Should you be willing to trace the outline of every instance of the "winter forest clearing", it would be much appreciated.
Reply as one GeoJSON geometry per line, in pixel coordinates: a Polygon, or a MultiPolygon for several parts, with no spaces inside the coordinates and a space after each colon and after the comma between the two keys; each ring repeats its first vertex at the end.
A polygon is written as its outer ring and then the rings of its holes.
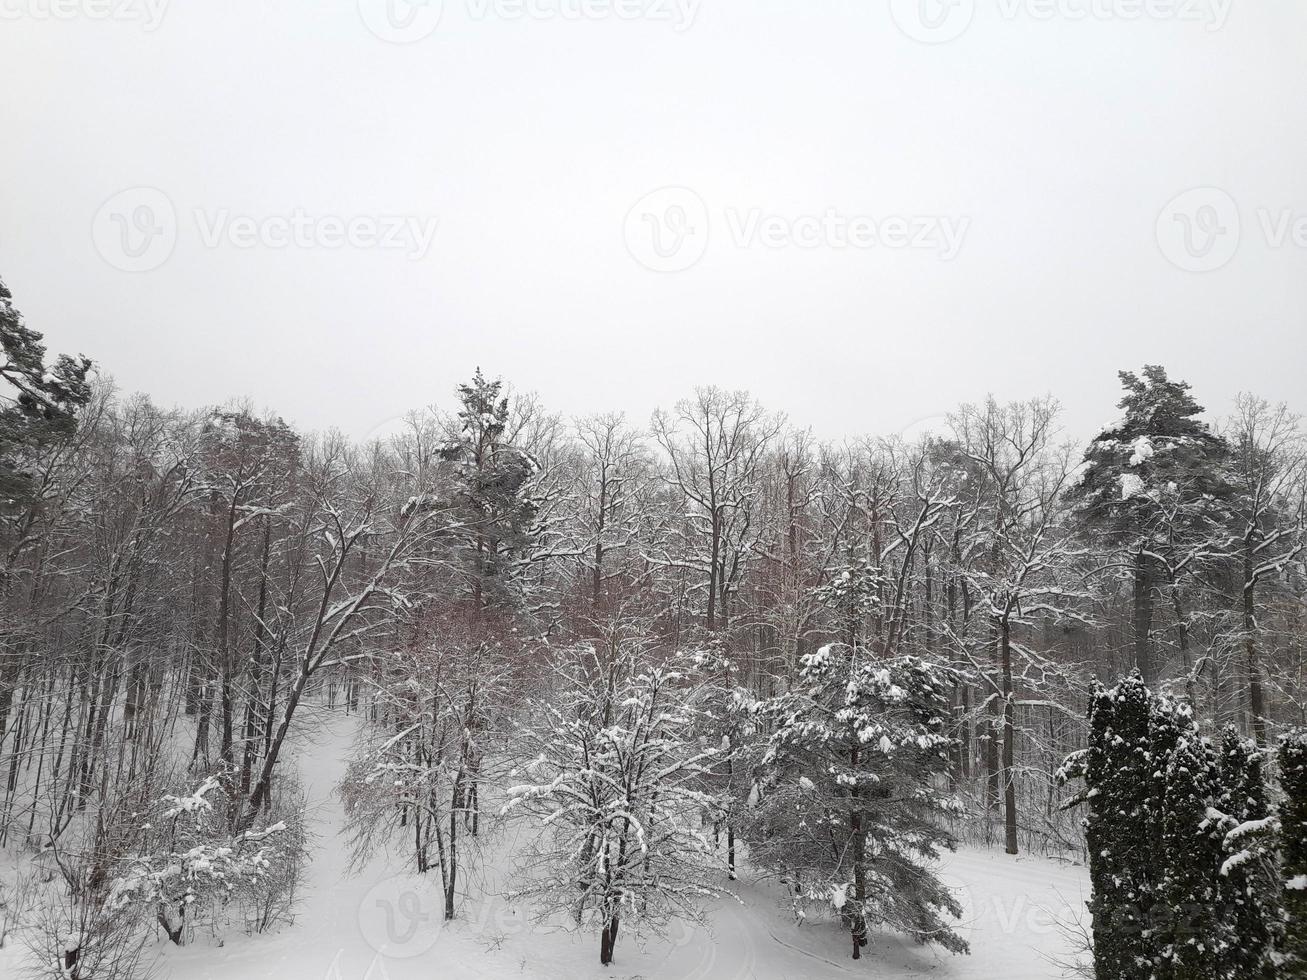
{"type": "MultiPolygon", "coordinates": [[[[230,939],[218,959],[209,940],[186,948],[165,948],[164,975],[219,980],[274,978],[471,978],[516,976],[546,980],[592,976],[680,980],[846,977],[860,975],[837,961],[839,941],[831,921],[797,928],[783,891],[758,880],[747,866],[732,889],[737,898],[710,902],[705,923],[685,923],[631,947],[609,971],[597,968],[591,941],[567,928],[536,923],[501,897],[511,878],[511,859],[530,828],[507,828],[489,841],[489,852],[471,857],[469,893],[458,920],[442,923],[440,890],[428,879],[402,870],[402,863],[380,857],[351,875],[345,851],[334,845],[345,819],[339,802],[330,795],[342,777],[357,725],[339,712],[317,712],[305,723],[318,735],[294,750],[308,796],[313,849],[293,927],[277,935],[230,939]]],[[[983,851],[969,849],[945,859],[943,878],[958,891],[964,911],[958,931],[972,944],[973,956],[961,959],[912,944],[890,932],[875,937],[876,977],[1031,978],[1049,976],[1053,959],[1067,956],[1066,928],[1081,918],[1089,884],[1083,870],[1037,857],[1010,863],[983,851]]]]}
{"type": "Polygon", "coordinates": [[[83,359],[50,356],[4,292],[0,309],[10,400],[0,417],[0,597],[5,603],[0,664],[0,944],[6,976],[338,979],[422,976],[635,977],[1295,977],[1307,967],[1307,748],[1304,637],[1306,447],[1296,415],[1248,395],[1210,423],[1186,385],[1156,366],[1121,374],[1120,416],[1082,448],[1062,436],[1053,398],[960,405],[938,433],[825,444],[743,393],[703,387],[641,427],[617,414],[566,420],[477,370],[449,404],[410,414],[392,436],[363,443],[305,432],[239,405],[188,413],[120,394],[83,359]]]}

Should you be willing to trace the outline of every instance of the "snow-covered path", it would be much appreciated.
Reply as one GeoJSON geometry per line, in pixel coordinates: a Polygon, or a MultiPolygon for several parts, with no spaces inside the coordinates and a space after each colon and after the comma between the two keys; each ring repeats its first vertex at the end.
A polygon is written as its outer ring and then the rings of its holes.
{"type": "Polygon", "coordinates": [[[315,846],[295,926],[275,935],[251,938],[235,935],[222,950],[200,942],[182,949],[164,947],[161,976],[176,980],[468,980],[479,978],[670,980],[807,980],[850,977],[1032,980],[1060,975],[1048,958],[1064,956],[1065,940],[1056,920],[1076,918],[1088,892],[1085,871],[1046,860],[970,850],[949,857],[944,870],[948,881],[959,888],[967,914],[963,934],[973,946],[971,956],[955,956],[885,935],[876,936],[860,963],[849,960],[847,935],[833,924],[795,925],[774,886],[744,877],[736,890],[742,902],[722,900],[711,911],[708,928],[672,927],[669,936],[640,945],[628,934],[619,941],[617,961],[610,969],[599,966],[597,938],[539,929],[493,895],[502,872],[490,867],[479,872],[490,897],[467,902],[458,921],[443,924],[435,883],[390,871],[382,858],[357,877],[348,875],[346,843],[337,835],[344,812],[333,791],[343,772],[355,719],[323,713],[296,747],[294,757],[313,808],[315,846]]]}

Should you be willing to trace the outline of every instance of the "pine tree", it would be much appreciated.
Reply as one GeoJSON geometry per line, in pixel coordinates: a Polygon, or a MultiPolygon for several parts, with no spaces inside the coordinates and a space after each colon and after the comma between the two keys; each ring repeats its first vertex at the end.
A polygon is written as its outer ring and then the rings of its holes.
{"type": "Polygon", "coordinates": [[[1220,778],[1216,754],[1209,741],[1200,736],[1186,704],[1168,706],[1158,713],[1164,720],[1154,728],[1158,741],[1152,753],[1159,766],[1164,765],[1165,786],[1160,809],[1160,857],[1163,865],[1152,926],[1146,936],[1154,949],[1155,975],[1160,980],[1211,980],[1222,975],[1219,968],[1234,938],[1224,904],[1219,872],[1224,858],[1222,828],[1212,811],[1219,794],[1220,778]]]}
{"type": "Polygon", "coordinates": [[[864,647],[836,643],[803,657],[796,691],[763,704],[761,712],[776,725],[763,763],[767,773],[766,791],[752,815],[748,833],[752,860],[783,875],[792,887],[797,908],[814,905],[836,909],[850,929],[853,959],[859,959],[870,927],[883,925],[957,952],[969,949],[943,917],[961,915],[959,904],[927,864],[957,845],[940,820],[955,809],[952,799],[938,790],[933,777],[946,771],[951,740],[946,732],[950,683],[941,669],[912,657],[876,661],[864,647]]]}
{"type": "Polygon", "coordinates": [[[31,476],[24,464],[24,455],[33,449],[54,440],[67,437],[74,429],[77,409],[89,402],[90,390],[86,377],[92,363],[84,357],[72,358],[62,354],[51,367],[46,366],[42,335],[25,326],[22,316],[12,303],[12,294],[0,279],[0,380],[7,383],[9,392],[0,384],[0,514],[16,509],[30,496],[32,489],[31,476]]]}
{"type": "Polygon", "coordinates": [[[1285,935],[1280,976],[1294,980],[1307,979],[1307,729],[1297,729],[1281,736],[1278,758],[1283,797],[1278,808],[1282,835],[1282,871],[1284,882],[1285,935]]]}
{"type": "Polygon", "coordinates": [[[1101,534],[1108,545],[1123,552],[1132,564],[1133,592],[1132,632],[1136,665],[1146,684],[1153,685],[1160,674],[1150,644],[1154,590],[1158,581],[1156,556],[1174,551],[1180,541],[1191,546],[1195,540],[1212,533],[1225,517],[1221,502],[1232,493],[1223,472],[1229,453],[1228,444],[1197,417],[1204,411],[1190,395],[1188,383],[1169,380],[1162,366],[1148,365],[1141,378],[1130,372],[1119,373],[1127,393],[1118,406],[1125,412],[1121,421],[1101,431],[1085,452],[1081,481],[1070,494],[1086,527],[1101,534]]]}
{"type": "Polygon", "coordinates": [[[500,380],[487,381],[478,367],[471,383],[458,386],[457,391],[461,406],[457,414],[460,434],[443,447],[441,456],[453,465],[452,503],[465,524],[459,549],[470,585],[470,597],[475,609],[512,604],[517,564],[528,556],[535,534],[536,505],[529,496],[529,483],[537,467],[529,454],[506,441],[509,418],[509,403],[500,380]]]}
{"type": "Polygon", "coordinates": [[[1276,837],[1277,823],[1272,812],[1265,778],[1263,753],[1253,741],[1242,738],[1234,725],[1226,725],[1221,733],[1220,754],[1221,794],[1217,805],[1224,834],[1225,859],[1221,868],[1222,903],[1238,941],[1229,947],[1221,963],[1222,974],[1245,980],[1270,980],[1275,976],[1274,953],[1282,937],[1283,928],[1276,837]]]}

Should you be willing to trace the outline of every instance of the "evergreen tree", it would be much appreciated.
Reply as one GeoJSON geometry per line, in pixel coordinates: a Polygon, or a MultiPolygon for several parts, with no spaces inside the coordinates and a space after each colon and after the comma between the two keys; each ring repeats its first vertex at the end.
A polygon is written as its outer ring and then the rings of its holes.
{"type": "Polygon", "coordinates": [[[475,609],[511,603],[518,564],[528,556],[537,530],[533,527],[537,509],[529,494],[529,483],[537,468],[529,453],[506,442],[510,408],[500,380],[487,381],[478,367],[470,384],[459,385],[457,391],[461,406],[458,412],[459,436],[446,444],[440,455],[453,465],[452,503],[465,524],[459,550],[470,586],[470,596],[475,609]]]}
{"type": "Polygon", "coordinates": [[[1222,734],[1219,748],[1198,732],[1189,703],[1151,695],[1137,673],[1112,689],[1096,688],[1091,703],[1089,748],[1068,760],[1061,775],[1083,777],[1086,789],[1069,803],[1090,802],[1085,835],[1090,858],[1095,976],[1100,980],[1236,978],[1254,980],[1275,976],[1276,946],[1281,934],[1273,834],[1276,823],[1270,811],[1259,750],[1229,726],[1222,734]]]}
{"type": "Polygon", "coordinates": [[[1092,894],[1089,904],[1092,917],[1095,976],[1100,980],[1129,980],[1150,975],[1151,956],[1145,939],[1156,891],[1156,856],[1157,840],[1152,802],[1156,796],[1151,731],[1151,695],[1137,673],[1111,689],[1096,687],[1091,698],[1089,746],[1079,762],[1086,790],[1070,802],[1089,801],[1089,813],[1085,824],[1092,894]]]}
{"type": "Polygon", "coordinates": [[[1300,728],[1281,736],[1278,759],[1283,797],[1278,808],[1282,835],[1282,871],[1284,878],[1285,933],[1281,976],[1295,980],[1307,979],[1307,729],[1300,728]]]}
{"type": "Polygon", "coordinates": [[[1263,753],[1253,741],[1242,738],[1233,724],[1222,729],[1220,748],[1221,796],[1216,808],[1221,812],[1226,856],[1221,869],[1222,905],[1226,908],[1236,940],[1226,951],[1221,964],[1221,974],[1245,980],[1269,980],[1276,976],[1274,953],[1282,937],[1283,928],[1275,828],[1265,780],[1263,753]]]}
{"type": "Polygon", "coordinates": [[[0,279],[0,377],[8,386],[0,385],[0,514],[19,508],[32,492],[31,475],[25,465],[24,456],[34,448],[70,435],[75,426],[76,410],[88,402],[91,393],[86,377],[92,363],[84,357],[73,358],[61,354],[52,366],[47,367],[42,335],[25,326],[22,316],[12,303],[12,294],[0,279]]]}
{"type": "Polygon", "coordinates": [[[946,771],[951,740],[946,729],[951,681],[940,668],[910,657],[876,661],[864,647],[836,643],[803,657],[796,691],[763,704],[762,713],[775,724],[764,761],[767,789],[753,813],[748,832],[752,860],[785,876],[800,908],[813,905],[836,909],[850,929],[854,960],[868,941],[868,927],[883,925],[957,952],[969,949],[943,916],[959,917],[962,908],[927,864],[956,842],[940,821],[955,809],[952,799],[937,790],[933,777],[946,771]]]}
{"type": "Polygon", "coordinates": [[[1126,392],[1119,406],[1125,412],[1120,422],[1103,430],[1086,449],[1080,482],[1070,493],[1087,528],[1102,535],[1106,543],[1127,555],[1132,567],[1133,591],[1132,632],[1136,665],[1147,685],[1155,684],[1159,673],[1150,645],[1154,588],[1158,585],[1157,558],[1189,546],[1218,529],[1225,515],[1221,503],[1231,492],[1222,470],[1229,455],[1228,443],[1197,418],[1204,409],[1193,400],[1186,382],[1169,380],[1163,367],[1149,364],[1140,377],[1131,372],[1119,373],[1126,392]]]}
{"type": "Polygon", "coordinates": [[[1220,775],[1215,752],[1209,742],[1199,735],[1188,706],[1181,703],[1164,709],[1165,721],[1154,729],[1161,744],[1156,744],[1153,753],[1159,767],[1164,763],[1165,787],[1160,810],[1160,857],[1163,865],[1153,923],[1146,936],[1154,949],[1155,975],[1160,980],[1209,980],[1224,975],[1219,968],[1232,941],[1231,924],[1222,903],[1219,872],[1224,858],[1221,828],[1211,812],[1219,794],[1220,775]]]}

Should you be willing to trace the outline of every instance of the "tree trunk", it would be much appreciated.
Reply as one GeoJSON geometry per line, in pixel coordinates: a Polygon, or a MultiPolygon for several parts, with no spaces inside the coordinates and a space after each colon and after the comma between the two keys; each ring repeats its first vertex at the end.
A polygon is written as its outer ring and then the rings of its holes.
{"type": "Polygon", "coordinates": [[[600,955],[601,965],[606,966],[612,964],[619,927],[619,918],[617,914],[613,914],[606,923],[601,934],[601,951],[600,955]]]}
{"type": "MultiPolygon", "coordinates": [[[[865,910],[866,896],[865,839],[863,830],[858,787],[850,790],[851,802],[849,820],[852,847],[855,902],[855,908],[851,917],[852,959],[860,959],[861,948],[867,944],[865,910]]],[[[860,762],[859,746],[855,740],[850,753],[850,768],[856,773],[860,762]]]]}
{"type": "Polygon", "coordinates": [[[1150,638],[1153,612],[1152,585],[1148,556],[1141,550],[1135,554],[1133,592],[1133,640],[1135,663],[1145,683],[1150,689],[1155,688],[1157,679],[1156,669],[1152,659],[1150,638]]]}
{"type": "Polygon", "coordinates": [[[449,921],[454,919],[457,863],[457,827],[460,798],[460,788],[456,779],[451,802],[451,808],[449,818],[449,838],[447,852],[447,872],[444,876],[445,891],[444,898],[444,920],[449,921]]]}
{"type": "Polygon", "coordinates": [[[1000,624],[1000,650],[1004,703],[1003,707],[1002,780],[1004,791],[1005,851],[1013,856],[1018,853],[1014,761],[1014,706],[1011,654],[1011,624],[1005,617],[1000,624]]]}
{"type": "Polygon", "coordinates": [[[1245,541],[1245,550],[1243,563],[1244,581],[1242,593],[1243,625],[1248,681],[1249,706],[1254,736],[1258,747],[1265,747],[1267,735],[1266,728],[1266,711],[1256,639],[1255,587],[1254,558],[1252,551],[1252,541],[1245,541]]]}

